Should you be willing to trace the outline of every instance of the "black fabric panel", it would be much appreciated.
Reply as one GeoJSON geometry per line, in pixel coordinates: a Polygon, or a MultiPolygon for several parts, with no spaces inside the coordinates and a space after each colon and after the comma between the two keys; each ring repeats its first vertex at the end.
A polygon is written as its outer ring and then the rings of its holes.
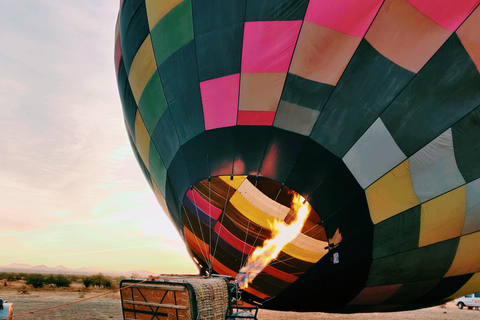
{"type": "Polygon", "coordinates": [[[206,131],[207,145],[207,149],[210,168],[210,172],[212,176],[225,175],[232,175],[235,146],[235,127],[228,127],[216,129],[206,131]]]}
{"type": "Polygon", "coordinates": [[[122,7],[120,17],[120,28],[119,32],[120,36],[122,54],[127,72],[128,75],[131,64],[139,48],[149,33],[148,21],[146,12],[145,1],[143,0],[125,0],[122,7]]]}
{"type": "Polygon", "coordinates": [[[299,20],[303,20],[304,18],[309,1],[307,0],[297,0],[293,1],[289,0],[249,0],[247,4],[246,21],[276,21],[299,20]]]}
{"type": "Polygon", "coordinates": [[[283,182],[287,178],[290,171],[294,164],[304,142],[306,137],[300,135],[295,133],[272,127],[271,135],[267,145],[265,156],[262,163],[259,175],[265,177],[269,178],[278,182],[283,182]]]}
{"type": "Polygon", "coordinates": [[[180,209],[184,197],[188,189],[191,185],[188,174],[184,159],[182,152],[177,152],[170,165],[167,171],[167,176],[170,181],[175,192],[176,198],[175,203],[178,208],[179,213],[180,209]]]}
{"type": "Polygon", "coordinates": [[[466,182],[468,183],[480,177],[480,166],[479,162],[480,156],[480,108],[477,108],[464,118],[453,125],[452,130],[454,150],[456,162],[459,169],[466,182]]]}
{"type": "MultiPolygon", "coordinates": [[[[345,170],[349,170],[343,165],[342,167],[343,162],[329,151],[312,140],[307,138],[304,143],[298,155],[295,163],[285,183],[289,187],[306,198],[309,198],[332,170],[339,168],[345,170]]],[[[356,180],[354,184],[358,184],[356,180]]]]}
{"type": "Polygon", "coordinates": [[[480,104],[480,75],[475,65],[463,47],[457,35],[453,34],[437,52],[408,86],[380,117],[402,151],[409,157],[439,135],[480,104]]]}
{"type": "Polygon", "coordinates": [[[249,286],[257,290],[270,296],[274,296],[281,292],[290,285],[290,283],[282,280],[266,273],[262,272],[256,277],[255,277],[253,281],[249,286]]]}
{"type": "Polygon", "coordinates": [[[235,143],[235,159],[234,172],[236,175],[243,174],[254,175],[258,173],[264,154],[267,141],[270,134],[270,127],[260,126],[238,126],[236,130],[235,143]]]}
{"type": "MultiPolygon", "coordinates": [[[[351,238],[356,236],[361,233],[369,232],[373,234],[373,224],[371,220],[367,201],[364,194],[356,195],[358,196],[348,203],[333,215],[329,216],[328,219],[324,220],[324,227],[328,238],[331,239],[338,231],[342,236],[344,242],[351,238]]],[[[371,252],[372,248],[367,248],[371,252]]]]}
{"type": "Polygon", "coordinates": [[[328,220],[331,216],[345,206],[351,201],[360,196],[365,197],[365,193],[351,173],[347,168],[343,162],[342,162],[328,175],[308,200],[312,206],[324,221],[328,220]]]}
{"type": "Polygon", "coordinates": [[[420,231],[421,217],[421,206],[416,206],[402,213],[392,217],[375,225],[374,232],[373,257],[375,259],[394,254],[414,249],[418,247],[420,231]]]}
{"type": "Polygon", "coordinates": [[[117,80],[120,97],[122,103],[123,113],[128,130],[133,137],[135,137],[135,119],[136,113],[138,108],[131,89],[126,72],[124,64],[122,59],[119,66],[118,75],[118,80],[117,80]]]}
{"type": "Polygon", "coordinates": [[[414,73],[402,68],[383,56],[370,45],[367,41],[363,39],[327,103],[320,115],[311,133],[311,138],[318,142],[340,158],[342,158],[346,153],[378,117],[381,113],[413,77],[414,73]]]}
{"type": "Polygon", "coordinates": [[[445,241],[398,254],[374,260],[372,264],[370,275],[367,286],[376,286],[394,284],[424,280],[442,278],[444,274],[448,271],[455,256],[458,245],[459,238],[455,238],[450,240],[445,241]]]}
{"type": "Polygon", "coordinates": [[[243,40],[244,19],[246,2],[243,0],[228,1],[220,0],[213,1],[209,0],[193,0],[194,30],[200,82],[233,74],[240,72],[243,40]]]}
{"type": "Polygon", "coordinates": [[[343,243],[325,256],[301,277],[282,292],[272,299],[264,303],[263,307],[267,309],[290,311],[332,311],[344,305],[350,301],[364,288],[371,262],[371,256],[365,248],[371,248],[373,239],[372,234],[367,232],[356,237],[350,241],[343,243]],[[339,253],[339,264],[333,264],[333,253],[339,253]]]}
{"type": "Polygon", "coordinates": [[[298,105],[312,109],[321,110],[334,89],[334,86],[317,82],[289,73],[288,72],[286,79],[281,99],[282,100],[298,105]]]}
{"type": "Polygon", "coordinates": [[[428,304],[434,304],[440,301],[444,300],[452,295],[460,289],[474,274],[466,274],[462,275],[444,278],[433,288],[418,299],[413,303],[428,304]]]}
{"type": "Polygon", "coordinates": [[[307,262],[296,258],[285,253],[281,252],[277,258],[277,259],[272,262],[271,266],[279,270],[293,275],[300,276],[315,264],[313,263],[307,262]]]}
{"type": "MultiPolygon", "coordinates": [[[[215,250],[215,259],[219,261],[225,266],[230,269],[238,272],[240,268],[241,262],[241,255],[239,256],[233,255],[231,251],[217,244],[216,249],[214,245],[211,251],[215,250]]],[[[224,240],[223,244],[227,244],[224,240]]],[[[232,247],[228,245],[227,247],[233,248],[232,247]]],[[[235,252],[239,252],[236,249],[235,252]]]]}
{"type": "Polygon", "coordinates": [[[186,160],[186,164],[190,178],[193,184],[195,184],[209,176],[209,171],[207,150],[205,133],[203,132],[186,143],[181,147],[184,157],[186,160]]]}
{"type": "Polygon", "coordinates": [[[158,69],[164,90],[166,99],[174,121],[181,146],[193,137],[204,131],[204,124],[203,111],[198,79],[197,64],[194,44],[192,40],[174,53],[161,64],[158,69]]]}
{"type": "Polygon", "coordinates": [[[174,122],[170,113],[170,109],[167,109],[163,114],[157,123],[153,132],[151,138],[164,162],[167,169],[171,165],[172,160],[179,150],[180,146],[178,140],[174,122]]]}
{"type": "Polygon", "coordinates": [[[409,283],[405,283],[390,297],[381,304],[391,304],[408,304],[422,296],[436,286],[440,281],[440,279],[435,279],[433,280],[428,280],[409,283]]]}

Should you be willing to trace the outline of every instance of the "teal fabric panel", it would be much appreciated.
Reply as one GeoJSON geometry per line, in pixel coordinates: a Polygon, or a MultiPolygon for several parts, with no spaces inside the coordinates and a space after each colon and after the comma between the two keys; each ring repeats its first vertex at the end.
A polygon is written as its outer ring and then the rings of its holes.
{"type": "Polygon", "coordinates": [[[149,162],[150,174],[153,179],[158,187],[160,191],[165,197],[166,187],[166,177],[167,171],[165,165],[158,152],[155,145],[152,140],[150,140],[149,155],[149,162]]]}
{"type": "Polygon", "coordinates": [[[121,45],[122,56],[125,64],[125,68],[128,74],[135,55],[149,33],[150,33],[146,11],[145,2],[144,0],[125,0],[121,9],[120,16],[120,28],[119,33],[121,45]]]}
{"type": "Polygon", "coordinates": [[[453,34],[437,52],[381,116],[383,122],[402,151],[409,157],[450,127],[474,109],[480,105],[480,75],[475,65],[461,43],[457,35],[453,34]]]}
{"type": "Polygon", "coordinates": [[[453,143],[456,162],[461,173],[467,183],[480,178],[480,108],[478,107],[452,126],[453,143]]]}
{"type": "Polygon", "coordinates": [[[383,56],[363,38],[336,86],[330,98],[323,109],[311,133],[310,137],[339,157],[342,158],[346,153],[380,115],[383,111],[413,77],[414,73],[402,68],[383,56]]]}
{"type": "Polygon", "coordinates": [[[174,121],[178,137],[181,145],[200,133],[204,130],[204,124],[202,103],[198,79],[197,66],[194,43],[192,41],[178,50],[171,56],[158,68],[166,99],[174,121]]]}
{"type": "Polygon", "coordinates": [[[175,155],[180,148],[180,144],[178,140],[176,132],[174,123],[169,110],[167,110],[162,116],[158,122],[151,136],[151,138],[157,149],[167,168],[169,167],[172,160],[175,155]]]}
{"type": "Polygon", "coordinates": [[[303,20],[308,6],[309,0],[297,0],[293,1],[289,0],[248,0],[246,11],[246,21],[280,21],[299,20],[303,20]]]}
{"type": "Polygon", "coordinates": [[[245,11],[246,0],[232,0],[228,1],[220,0],[193,0],[194,29],[196,50],[198,62],[198,69],[200,81],[223,77],[231,74],[240,73],[245,11]]]}
{"type": "Polygon", "coordinates": [[[402,213],[396,215],[375,225],[374,230],[373,255],[373,259],[376,259],[403,252],[417,248],[420,234],[421,212],[421,206],[416,206],[402,213]]]}
{"type": "Polygon", "coordinates": [[[459,237],[445,241],[393,255],[373,260],[366,286],[376,286],[428,280],[440,279],[448,271],[455,256],[459,241],[459,237]]]}

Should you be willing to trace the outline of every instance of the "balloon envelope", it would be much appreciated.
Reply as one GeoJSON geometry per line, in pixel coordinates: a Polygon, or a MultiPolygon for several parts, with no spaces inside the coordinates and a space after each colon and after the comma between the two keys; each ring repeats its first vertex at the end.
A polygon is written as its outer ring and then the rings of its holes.
{"type": "Polygon", "coordinates": [[[275,219],[289,221],[294,213],[289,209],[293,190],[307,199],[313,208],[302,231],[254,281],[243,294],[244,299],[270,309],[339,312],[369,312],[414,309],[438,304],[480,290],[480,97],[480,11],[477,0],[431,2],[420,0],[230,0],[172,0],[125,0],[121,2],[116,32],[115,65],[127,132],[141,168],[162,207],[184,239],[190,253],[202,271],[236,276],[252,250],[271,235],[269,223],[275,219]]]}

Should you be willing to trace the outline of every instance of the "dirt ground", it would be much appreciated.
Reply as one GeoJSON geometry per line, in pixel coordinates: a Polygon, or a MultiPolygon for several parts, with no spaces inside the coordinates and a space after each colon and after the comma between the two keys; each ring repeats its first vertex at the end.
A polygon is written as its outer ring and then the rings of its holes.
{"type": "MultiPolygon", "coordinates": [[[[292,319],[299,320],[374,320],[378,319],[387,320],[409,320],[413,319],[420,320],[480,320],[480,310],[458,309],[452,301],[444,307],[436,307],[414,311],[390,313],[352,314],[348,315],[338,314],[281,312],[265,310],[259,310],[258,320],[288,320],[292,319]]],[[[12,318],[23,320],[72,319],[86,320],[123,319],[120,301],[120,296],[118,292],[107,294],[101,297],[59,308],[12,318]]],[[[66,290],[56,289],[44,289],[38,290],[28,289],[26,294],[17,288],[0,288],[0,298],[13,303],[14,315],[72,302],[93,297],[109,291],[101,290],[87,292],[77,291],[81,289],[71,288],[66,290]]]]}

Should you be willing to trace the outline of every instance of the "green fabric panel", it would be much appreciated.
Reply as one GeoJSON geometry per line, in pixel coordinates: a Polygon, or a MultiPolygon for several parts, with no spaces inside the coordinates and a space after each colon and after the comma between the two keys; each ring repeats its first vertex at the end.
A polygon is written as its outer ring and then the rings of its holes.
{"type": "Polygon", "coordinates": [[[155,72],[148,82],[142,94],[138,104],[138,107],[141,115],[144,120],[145,125],[149,133],[152,134],[155,127],[158,121],[167,107],[167,105],[162,85],[161,84],[159,76],[157,72],[155,72]]]}
{"type": "Polygon", "coordinates": [[[456,162],[459,169],[466,182],[468,183],[480,177],[480,165],[479,161],[480,157],[480,108],[477,108],[453,126],[452,130],[454,150],[456,162]]]}
{"type": "Polygon", "coordinates": [[[402,283],[433,279],[440,279],[448,271],[455,256],[459,241],[459,237],[402,253],[373,260],[366,286],[376,286],[402,283]]]}
{"type": "Polygon", "coordinates": [[[417,206],[382,222],[376,225],[374,231],[373,258],[376,259],[386,256],[414,249],[418,247],[419,236],[420,232],[420,221],[421,207],[417,206]]]}
{"type": "Polygon", "coordinates": [[[161,19],[151,31],[151,36],[157,65],[162,64],[169,56],[191,40],[193,37],[193,26],[191,1],[187,0],[184,0],[161,19]]]}
{"type": "Polygon", "coordinates": [[[180,144],[176,132],[174,123],[171,115],[169,110],[167,110],[160,119],[157,124],[151,136],[151,138],[156,146],[167,168],[168,168],[173,158],[177,152],[180,147],[180,144]]]}
{"type": "Polygon", "coordinates": [[[149,155],[149,163],[150,173],[162,194],[165,196],[166,174],[166,169],[164,164],[152,140],[150,140],[149,155]]]}

